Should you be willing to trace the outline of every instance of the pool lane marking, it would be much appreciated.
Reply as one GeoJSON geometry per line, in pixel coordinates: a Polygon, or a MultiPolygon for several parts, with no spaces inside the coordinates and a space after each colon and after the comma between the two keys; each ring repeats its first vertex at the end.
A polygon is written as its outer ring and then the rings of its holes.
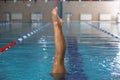
{"type": "Polygon", "coordinates": [[[16,41],[12,41],[14,42],[9,43],[3,47],[1,48],[0,49],[0,53],[1,55],[3,51],[4,52],[6,50],[7,50],[13,46],[16,45],[16,41]]]}
{"type": "Polygon", "coordinates": [[[47,26],[51,24],[49,23],[45,25],[40,28],[37,29],[30,32],[25,35],[24,35],[16,40],[13,41],[9,43],[1,48],[0,49],[0,54],[1,54],[5,51],[14,46],[17,44],[19,44],[24,40],[30,37],[39,31],[43,28],[47,27],[47,26]]]}
{"type": "Polygon", "coordinates": [[[120,36],[119,36],[115,34],[105,30],[92,24],[88,23],[86,24],[88,24],[100,31],[109,35],[119,40],[120,40],[120,36]]]}

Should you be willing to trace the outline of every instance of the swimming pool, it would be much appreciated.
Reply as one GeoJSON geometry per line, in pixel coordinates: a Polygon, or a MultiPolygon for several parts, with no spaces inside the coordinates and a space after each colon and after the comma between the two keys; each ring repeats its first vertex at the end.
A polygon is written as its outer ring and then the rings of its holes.
{"type": "MultiPolygon", "coordinates": [[[[69,74],[65,76],[64,80],[119,80],[120,76],[120,52],[119,47],[120,49],[119,39],[117,39],[93,27],[87,23],[81,22],[72,22],[70,23],[64,23],[63,26],[63,30],[66,41],[67,48],[66,53],[65,59],[65,63],[67,71],[69,74]]],[[[22,42],[7,50],[0,55],[0,80],[54,80],[54,79],[50,74],[52,66],[54,54],[54,51],[53,26],[50,24],[46,27],[43,26],[49,23],[37,24],[39,23],[10,23],[8,24],[0,23],[0,47],[1,47],[12,41],[16,40],[26,34],[39,27],[43,27],[40,31],[28,38],[22,41],[22,42]]],[[[99,27],[97,23],[89,23],[97,27],[99,27]]],[[[105,28],[105,24],[103,29],[105,29],[109,27],[105,28]]],[[[114,23],[109,23],[112,24],[114,23]]]]}

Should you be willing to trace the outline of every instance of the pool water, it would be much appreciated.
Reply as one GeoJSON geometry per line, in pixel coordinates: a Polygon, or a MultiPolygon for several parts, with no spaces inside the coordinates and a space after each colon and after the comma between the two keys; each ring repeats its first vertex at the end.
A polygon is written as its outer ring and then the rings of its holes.
{"type": "MultiPolygon", "coordinates": [[[[120,76],[120,54],[119,50],[120,46],[119,43],[119,39],[117,39],[96,29],[90,25],[84,22],[72,22],[70,23],[64,23],[63,26],[63,32],[65,37],[66,43],[67,48],[65,58],[65,64],[67,72],[68,73],[63,80],[119,80],[120,76]]],[[[9,24],[0,23],[0,47],[1,47],[19,38],[35,29],[43,27],[40,31],[28,38],[22,41],[22,42],[7,50],[0,55],[0,80],[55,80],[50,74],[54,57],[54,39],[53,28],[52,24],[50,24],[46,27],[43,26],[49,23],[44,23],[40,24],[36,23],[7,23],[9,24]]],[[[98,27],[97,23],[90,23],[92,24],[98,27]]],[[[105,29],[105,24],[103,29],[105,29]]],[[[114,23],[110,23],[108,24],[112,24],[114,23]]]]}

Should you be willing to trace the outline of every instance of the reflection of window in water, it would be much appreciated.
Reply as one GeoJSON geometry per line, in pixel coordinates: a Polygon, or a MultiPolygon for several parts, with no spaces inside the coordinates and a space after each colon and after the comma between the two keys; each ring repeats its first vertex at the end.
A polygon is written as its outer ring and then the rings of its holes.
{"type": "Polygon", "coordinates": [[[117,27],[118,32],[120,33],[120,24],[118,24],[117,27]]]}
{"type": "Polygon", "coordinates": [[[111,23],[107,22],[109,23],[105,22],[101,22],[99,25],[100,28],[105,29],[106,29],[106,30],[111,28],[111,23]]]}

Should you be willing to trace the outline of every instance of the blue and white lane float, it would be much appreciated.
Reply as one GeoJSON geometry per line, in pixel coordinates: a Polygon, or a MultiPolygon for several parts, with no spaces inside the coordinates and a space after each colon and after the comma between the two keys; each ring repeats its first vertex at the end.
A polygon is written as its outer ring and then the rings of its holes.
{"type": "Polygon", "coordinates": [[[117,35],[113,33],[107,31],[103,29],[96,26],[89,23],[86,24],[88,24],[100,31],[105,33],[119,40],[120,42],[120,36],[117,35]]]}
{"type": "Polygon", "coordinates": [[[24,35],[16,40],[13,41],[9,43],[1,48],[0,49],[0,54],[1,54],[5,51],[14,46],[17,44],[19,44],[24,40],[31,37],[31,36],[35,34],[43,28],[47,27],[47,26],[51,24],[49,23],[40,28],[37,28],[37,29],[30,32],[25,35],[24,35]]]}

